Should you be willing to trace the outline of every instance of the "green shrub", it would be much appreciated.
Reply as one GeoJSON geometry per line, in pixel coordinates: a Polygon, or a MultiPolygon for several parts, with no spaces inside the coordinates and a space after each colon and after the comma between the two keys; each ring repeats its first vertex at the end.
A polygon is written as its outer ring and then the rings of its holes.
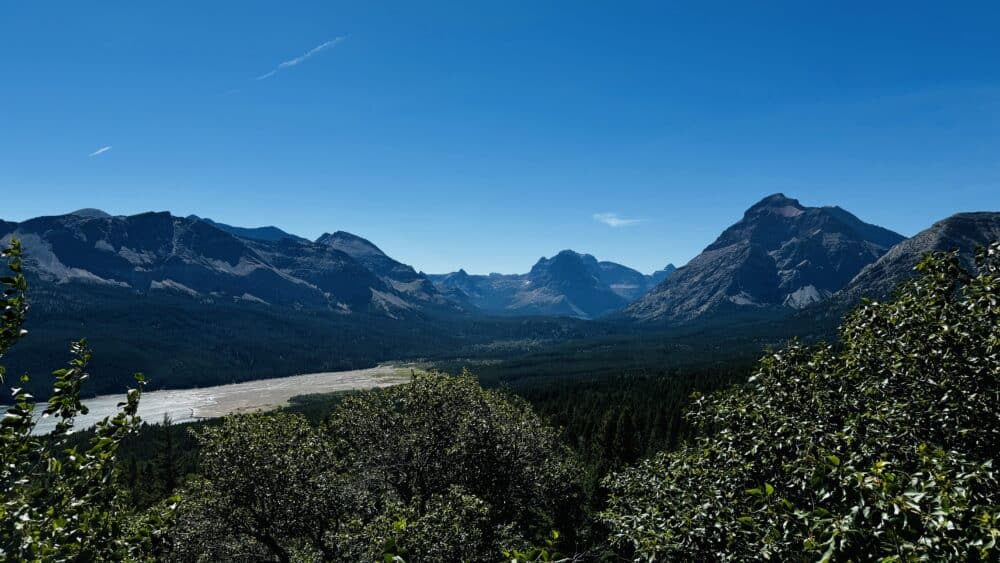
{"type": "Polygon", "coordinates": [[[835,561],[996,560],[1000,523],[1000,488],[994,466],[1000,428],[1000,243],[978,253],[976,274],[963,271],[955,254],[930,255],[918,265],[919,277],[901,286],[891,303],[866,302],[846,317],[840,331],[841,347],[792,345],[764,358],[748,384],[695,400],[688,417],[701,435],[679,450],[662,454],[605,480],[613,495],[602,518],[611,530],[611,543],[634,560],[808,560],[835,561]]]}
{"type": "MultiPolygon", "coordinates": [[[[91,354],[84,340],[71,346],[72,358],[68,367],[54,372],[53,390],[43,414],[58,419],[54,431],[48,436],[33,435],[37,420],[31,395],[24,391],[27,375],[21,377],[22,387],[13,389],[13,403],[0,422],[0,559],[11,561],[91,561],[144,559],[143,549],[157,533],[150,518],[139,523],[130,520],[131,511],[123,504],[114,480],[116,454],[120,442],[134,430],[139,421],[136,413],[144,378],[137,374],[138,387],[129,391],[122,410],[115,416],[99,422],[88,448],[83,450],[68,446],[67,437],[73,429],[74,416],[88,412],[80,400],[80,386],[88,379],[87,366],[91,354]]],[[[0,278],[2,317],[0,321],[0,358],[25,332],[22,327],[27,306],[25,295],[27,285],[22,273],[20,244],[15,240],[2,254],[12,275],[0,278]]],[[[0,384],[5,372],[0,366],[0,384]]]]}

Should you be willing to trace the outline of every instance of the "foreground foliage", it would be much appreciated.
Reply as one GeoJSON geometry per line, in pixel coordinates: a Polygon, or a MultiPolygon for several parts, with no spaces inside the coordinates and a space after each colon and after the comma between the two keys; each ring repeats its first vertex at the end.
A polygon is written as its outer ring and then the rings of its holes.
{"type": "Polygon", "coordinates": [[[346,398],[321,429],[313,427],[301,416],[288,414],[235,416],[201,433],[201,476],[183,488],[169,547],[162,557],[179,561],[323,560],[350,561],[495,561],[506,550],[525,549],[560,525],[572,529],[572,523],[558,521],[555,515],[572,513],[567,507],[580,503],[579,469],[572,453],[522,400],[504,393],[482,389],[471,375],[416,374],[410,384],[346,398]]]}
{"type": "Polygon", "coordinates": [[[891,303],[866,302],[848,316],[841,329],[841,348],[794,344],[765,358],[748,385],[696,399],[688,420],[702,433],[698,439],[676,451],[664,453],[607,479],[613,495],[603,518],[612,531],[611,541],[634,560],[806,560],[835,561],[997,560],[1000,531],[1000,487],[994,466],[1000,425],[1000,244],[980,252],[976,276],[962,269],[955,254],[930,255],[918,266],[919,278],[902,286],[891,303]]]}
{"type": "MultiPolygon", "coordinates": [[[[138,424],[137,411],[143,377],[136,375],[139,387],[129,391],[122,410],[114,417],[99,422],[88,447],[79,450],[66,444],[76,414],[88,412],[80,402],[80,386],[88,377],[86,369],[91,354],[84,340],[71,346],[73,357],[68,368],[56,371],[52,394],[42,415],[55,417],[58,421],[51,435],[42,437],[32,435],[36,421],[32,397],[21,388],[13,389],[12,404],[0,422],[0,559],[21,561],[140,560],[142,545],[154,534],[151,529],[128,520],[129,511],[122,503],[113,484],[116,454],[119,444],[138,424]]],[[[22,273],[20,244],[15,239],[9,249],[2,251],[12,275],[0,278],[2,315],[0,326],[0,358],[26,332],[22,329],[27,305],[25,298],[26,283],[22,273]]],[[[5,374],[0,366],[0,383],[5,374]]],[[[27,376],[22,376],[21,384],[27,383],[27,376]]]]}

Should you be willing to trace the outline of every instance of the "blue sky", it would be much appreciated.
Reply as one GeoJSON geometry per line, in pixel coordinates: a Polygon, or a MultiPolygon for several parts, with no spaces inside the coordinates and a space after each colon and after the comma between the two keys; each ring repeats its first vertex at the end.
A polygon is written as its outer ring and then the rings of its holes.
{"type": "Polygon", "coordinates": [[[1000,209],[1000,11],[997,3],[849,2],[534,2],[7,2],[0,5],[0,217],[11,221],[94,206],[118,214],[164,209],[246,226],[273,224],[311,239],[326,231],[347,230],[371,239],[392,255],[427,272],[524,272],[540,257],[568,247],[648,271],[690,259],[763,195],[781,191],[809,205],[839,205],[867,220],[909,235],[956,211],[1000,209]]]}

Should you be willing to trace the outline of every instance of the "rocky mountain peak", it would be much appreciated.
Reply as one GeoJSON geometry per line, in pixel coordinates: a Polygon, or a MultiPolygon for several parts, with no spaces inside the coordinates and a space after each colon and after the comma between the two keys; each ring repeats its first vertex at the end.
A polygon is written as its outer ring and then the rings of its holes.
{"type": "Polygon", "coordinates": [[[781,193],[766,197],[749,208],[742,219],[728,228],[700,254],[665,280],[629,308],[628,314],[639,319],[683,323],[731,309],[799,309],[826,298],[846,285],[861,269],[875,261],[904,238],[896,233],[864,222],[843,209],[831,207],[807,207],[781,193]]]}
{"type": "Polygon", "coordinates": [[[749,208],[745,213],[745,217],[762,214],[773,214],[786,217],[793,217],[799,215],[806,210],[797,199],[790,198],[781,193],[775,193],[764,198],[749,208]]]}
{"type": "Polygon", "coordinates": [[[576,280],[584,279],[589,281],[596,276],[597,261],[594,257],[586,254],[581,254],[571,250],[563,250],[551,258],[541,258],[531,269],[529,276],[550,278],[565,283],[571,283],[576,280]]]}
{"type": "Polygon", "coordinates": [[[385,256],[385,254],[380,248],[370,241],[364,238],[345,231],[339,230],[331,234],[326,232],[316,240],[317,243],[324,244],[332,247],[356,258],[360,257],[385,256]]]}
{"type": "Polygon", "coordinates": [[[507,274],[471,275],[462,270],[447,274],[431,275],[430,279],[443,291],[460,292],[475,306],[488,313],[510,315],[549,315],[594,318],[622,308],[643,294],[655,283],[652,277],[617,263],[597,260],[594,256],[566,249],[549,258],[541,257],[527,274],[507,274]]]}

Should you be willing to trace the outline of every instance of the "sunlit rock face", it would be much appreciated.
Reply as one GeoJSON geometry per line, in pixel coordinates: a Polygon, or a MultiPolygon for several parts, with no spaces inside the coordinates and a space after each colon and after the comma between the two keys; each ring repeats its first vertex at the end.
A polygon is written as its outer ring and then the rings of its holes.
{"type": "Polygon", "coordinates": [[[774,194],[765,198],[748,209],[741,220],[728,228],[700,254],[627,309],[626,315],[638,320],[674,323],[684,323],[710,315],[757,309],[800,309],[827,298],[842,288],[866,266],[874,262],[905,237],[886,229],[866,223],[839,207],[806,207],[782,194],[774,194]]]}
{"type": "Polygon", "coordinates": [[[333,312],[337,314],[371,313],[399,317],[406,314],[441,310],[460,311],[460,307],[437,292],[432,283],[409,267],[390,258],[366,240],[343,233],[375,249],[368,253],[324,241],[309,241],[272,227],[248,228],[234,227],[194,216],[178,217],[164,211],[125,216],[113,216],[95,209],[85,209],[64,215],[34,218],[20,223],[0,222],[0,237],[5,242],[16,236],[24,245],[26,270],[39,284],[57,284],[63,292],[87,291],[87,287],[101,286],[135,294],[171,294],[201,301],[229,301],[259,305],[333,312]]]}

